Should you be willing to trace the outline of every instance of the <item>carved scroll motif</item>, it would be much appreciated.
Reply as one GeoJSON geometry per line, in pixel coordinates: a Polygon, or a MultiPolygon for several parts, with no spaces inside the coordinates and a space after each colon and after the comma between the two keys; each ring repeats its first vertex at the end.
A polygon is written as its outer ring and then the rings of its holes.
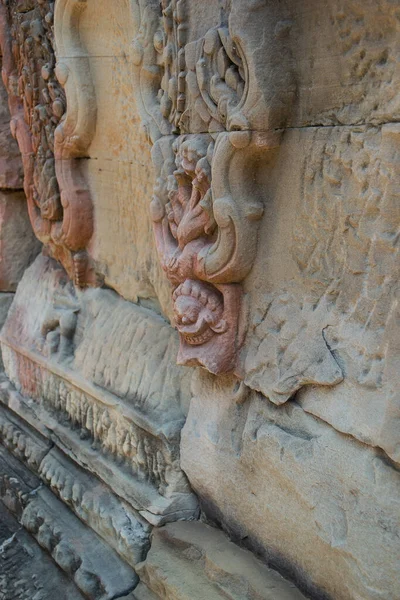
{"type": "Polygon", "coordinates": [[[173,286],[173,310],[181,341],[178,363],[186,365],[202,365],[215,374],[235,370],[244,333],[241,283],[251,269],[256,254],[258,225],[263,212],[263,199],[258,185],[249,174],[279,146],[280,132],[253,132],[242,108],[246,102],[248,87],[246,59],[240,49],[240,41],[232,38],[228,23],[209,30],[203,38],[194,42],[187,41],[188,24],[187,5],[184,0],[173,0],[153,3],[137,0],[134,9],[138,31],[133,45],[138,106],[149,140],[154,144],[152,154],[156,175],[156,183],[151,207],[156,243],[162,266],[173,286]]]}
{"type": "Polygon", "coordinates": [[[58,259],[78,286],[97,284],[85,250],[93,232],[92,204],[89,190],[81,171],[81,158],[85,157],[96,128],[96,101],[87,57],[79,36],[79,19],[86,6],[86,0],[58,0],[56,4],[50,0],[26,1],[22,6],[14,0],[0,0],[0,42],[3,59],[2,76],[8,92],[12,133],[18,142],[24,164],[24,186],[31,222],[36,235],[54,258],[58,259]],[[70,57],[55,65],[55,44],[59,54],[70,57]]]}

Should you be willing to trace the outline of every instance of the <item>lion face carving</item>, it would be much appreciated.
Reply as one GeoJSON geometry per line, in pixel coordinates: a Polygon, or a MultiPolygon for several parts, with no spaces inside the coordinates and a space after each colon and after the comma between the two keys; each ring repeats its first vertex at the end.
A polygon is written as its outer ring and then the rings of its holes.
{"type": "Polygon", "coordinates": [[[215,334],[220,334],[225,332],[227,328],[227,324],[223,318],[223,303],[217,292],[210,286],[202,282],[190,280],[186,280],[184,283],[178,286],[173,295],[175,319],[176,325],[179,332],[188,344],[193,345],[200,345],[205,343],[211,339],[215,334]]]}

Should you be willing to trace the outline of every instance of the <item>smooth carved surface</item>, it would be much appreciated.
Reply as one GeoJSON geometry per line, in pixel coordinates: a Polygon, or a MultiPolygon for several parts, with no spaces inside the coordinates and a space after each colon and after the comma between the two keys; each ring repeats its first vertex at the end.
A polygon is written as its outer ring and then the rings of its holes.
{"type": "Polygon", "coordinates": [[[211,28],[200,40],[190,41],[188,28],[189,10],[187,2],[172,0],[161,4],[136,2],[134,6],[137,33],[134,41],[138,107],[150,141],[154,144],[152,155],[156,173],[156,183],[151,208],[157,247],[163,268],[173,287],[173,310],[181,341],[178,363],[185,365],[200,365],[215,373],[235,371],[245,332],[244,328],[241,281],[249,274],[256,253],[258,224],[263,214],[263,195],[255,180],[248,177],[250,165],[268,163],[280,141],[280,132],[251,131],[252,124],[245,115],[248,99],[258,86],[250,78],[250,73],[239,37],[232,37],[228,9],[220,14],[225,26],[211,28]],[[234,169],[242,186],[232,186],[230,175],[234,169]]]}
{"type": "Polygon", "coordinates": [[[61,43],[61,47],[79,46],[79,30],[76,19],[87,4],[79,0],[72,2],[57,2],[57,25],[53,31],[54,11],[54,2],[48,0],[38,3],[32,2],[20,7],[13,1],[0,3],[0,41],[3,57],[3,80],[7,89],[11,116],[11,130],[18,143],[24,167],[24,186],[32,227],[38,239],[46,245],[53,256],[61,262],[77,285],[83,287],[97,282],[89,264],[86,248],[93,232],[92,204],[88,187],[81,172],[82,164],[81,158],[85,156],[94,132],[96,117],[95,99],[88,66],[83,60],[79,72],[72,75],[67,64],[55,65],[55,37],[63,37],[63,27],[72,34],[73,42],[69,45],[69,32],[61,43]]]}

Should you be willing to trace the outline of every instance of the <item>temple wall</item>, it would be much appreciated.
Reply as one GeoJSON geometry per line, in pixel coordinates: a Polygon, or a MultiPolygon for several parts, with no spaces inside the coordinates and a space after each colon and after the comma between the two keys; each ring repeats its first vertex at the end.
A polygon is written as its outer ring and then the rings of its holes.
{"type": "MultiPolygon", "coordinates": [[[[204,3],[185,0],[89,0],[12,0],[0,9],[0,33],[6,93],[0,98],[0,292],[17,292],[0,299],[4,320],[0,338],[4,371],[0,375],[0,498],[8,511],[0,543],[35,557],[28,574],[43,562],[43,600],[50,600],[48,580],[64,587],[65,598],[149,600],[256,600],[400,600],[399,438],[399,182],[400,102],[399,97],[400,7],[390,0],[317,1],[225,0],[204,3]],[[10,114],[15,143],[5,131],[10,114]],[[28,268],[39,249],[33,231],[45,247],[28,268]]],[[[11,600],[19,584],[30,599],[39,590],[9,569],[0,589],[11,600]]]]}

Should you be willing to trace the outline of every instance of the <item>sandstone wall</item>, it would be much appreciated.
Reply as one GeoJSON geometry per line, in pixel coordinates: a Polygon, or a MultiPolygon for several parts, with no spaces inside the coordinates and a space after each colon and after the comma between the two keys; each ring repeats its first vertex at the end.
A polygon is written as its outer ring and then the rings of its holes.
{"type": "MultiPolygon", "coordinates": [[[[65,597],[164,599],[230,598],[234,600],[310,598],[328,600],[400,600],[399,421],[399,178],[400,106],[399,102],[400,7],[389,0],[318,1],[226,0],[208,3],[178,0],[81,0],[12,0],[0,10],[0,34],[13,127],[23,159],[25,190],[33,229],[46,248],[29,268],[22,262],[15,282],[23,275],[0,336],[4,368],[0,385],[1,498],[8,511],[4,537],[7,545],[19,520],[26,532],[11,540],[19,556],[30,551],[45,565],[43,578],[64,581],[54,564],[66,574],[65,597]],[[14,39],[18,52],[12,61],[7,54],[14,39]]],[[[5,206],[1,232],[15,256],[31,240],[21,224],[14,225],[5,206]]],[[[5,144],[5,161],[4,186],[22,186],[18,159],[5,144]]],[[[20,581],[10,566],[5,594],[20,581]]],[[[1,246],[1,260],[6,264],[8,254],[1,246]]],[[[27,597],[38,591],[26,586],[27,597]]]]}

